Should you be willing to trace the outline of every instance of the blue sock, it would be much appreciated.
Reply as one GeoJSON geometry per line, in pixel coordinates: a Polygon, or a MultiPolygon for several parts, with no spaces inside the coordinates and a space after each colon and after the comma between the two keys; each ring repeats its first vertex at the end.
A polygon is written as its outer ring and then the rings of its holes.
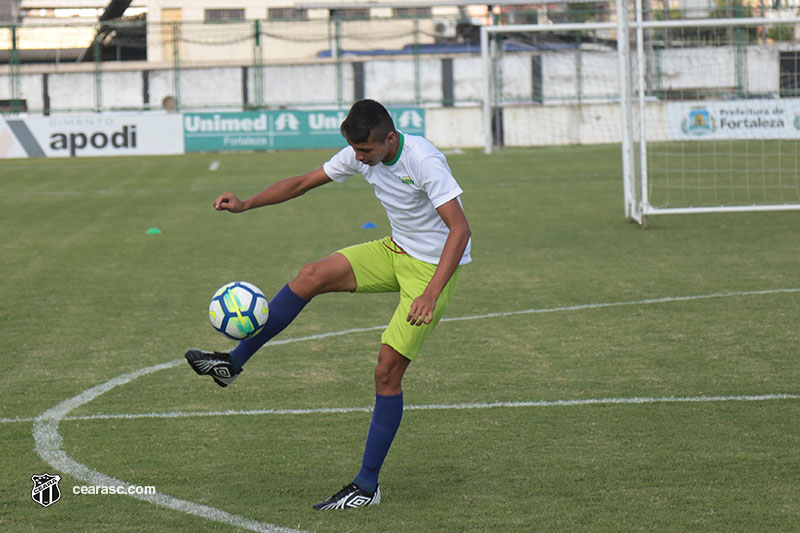
{"type": "Polygon", "coordinates": [[[300,312],[309,301],[297,295],[292,291],[287,283],[269,302],[269,313],[267,322],[255,336],[241,341],[230,353],[234,367],[241,368],[258,349],[288,326],[300,312]]]}
{"type": "Polygon", "coordinates": [[[363,490],[369,492],[375,492],[378,482],[379,472],[401,422],[403,410],[403,396],[402,391],[400,394],[389,396],[376,395],[375,405],[368,433],[361,468],[353,481],[357,485],[363,490]]]}

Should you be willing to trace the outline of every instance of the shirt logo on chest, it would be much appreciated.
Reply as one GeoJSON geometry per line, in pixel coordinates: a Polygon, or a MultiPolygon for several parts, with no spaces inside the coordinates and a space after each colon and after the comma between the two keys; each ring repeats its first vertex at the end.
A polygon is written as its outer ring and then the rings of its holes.
{"type": "Polygon", "coordinates": [[[405,184],[409,185],[413,185],[414,183],[412,179],[410,177],[406,176],[407,177],[401,177],[400,180],[405,184]]]}

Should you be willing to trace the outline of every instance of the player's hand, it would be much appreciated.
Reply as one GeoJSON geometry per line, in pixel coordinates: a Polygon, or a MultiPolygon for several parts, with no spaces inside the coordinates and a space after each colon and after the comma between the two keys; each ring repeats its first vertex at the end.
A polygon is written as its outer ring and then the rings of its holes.
{"type": "Polygon", "coordinates": [[[225,192],[216,199],[214,203],[214,208],[219,211],[225,210],[236,213],[244,211],[244,204],[233,192],[225,192]]]}
{"type": "Polygon", "coordinates": [[[424,324],[431,324],[433,317],[433,313],[437,299],[424,293],[413,301],[407,316],[407,321],[412,325],[420,326],[424,324]]]}

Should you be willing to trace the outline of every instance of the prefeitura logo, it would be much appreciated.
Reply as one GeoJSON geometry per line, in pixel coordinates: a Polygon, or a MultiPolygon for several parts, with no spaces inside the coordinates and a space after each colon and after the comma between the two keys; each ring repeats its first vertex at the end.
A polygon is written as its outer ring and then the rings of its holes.
{"type": "Polygon", "coordinates": [[[681,129],[683,133],[695,136],[702,136],[716,131],[717,127],[716,121],[707,108],[703,107],[693,107],[688,115],[684,117],[681,123],[681,129]]]}
{"type": "Polygon", "coordinates": [[[31,494],[33,501],[45,507],[57,502],[60,498],[61,494],[58,483],[61,479],[59,475],[51,475],[46,473],[41,475],[34,475],[30,477],[34,485],[31,494]]]}

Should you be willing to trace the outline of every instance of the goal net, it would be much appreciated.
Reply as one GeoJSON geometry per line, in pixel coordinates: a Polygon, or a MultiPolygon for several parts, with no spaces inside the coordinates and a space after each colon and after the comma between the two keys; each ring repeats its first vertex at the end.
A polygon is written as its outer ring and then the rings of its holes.
{"type": "Polygon", "coordinates": [[[616,21],[488,28],[483,31],[484,89],[484,117],[487,152],[497,145],[515,144],[519,129],[528,128],[538,133],[529,135],[530,144],[585,144],[598,142],[621,143],[626,216],[645,224],[649,215],[680,213],[800,209],[800,18],[793,15],[783,18],[757,18],[744,11],[705,13],[719,18],[664,20],[663,13],[644,12],[641,1],[617,3],[616,21]],[[528,53],[538,57],[540,87],[527,102],[514,97],[505,67],[509,62],[509,42],[540,44],[528,53]],[[549,36],[573,35],[573,48],[555,50],[540,46],[549,36]],[[544,116],[559,117],[548,121],[536,120],[544,116]],[[525,105],[535,110],[521,111],[525,105]]]}
{"type": "Polygon", "coordinates": [[[631,34],[633,71],[630,102],[635,146],[628,193],[632,217],[644,223],[648,215],[675,213],[800,209],[800,44],[797,39],[797,19],[773,19],[751,18],[661,22],[644,20],[638,5],[635,29],[631,34]]]}

